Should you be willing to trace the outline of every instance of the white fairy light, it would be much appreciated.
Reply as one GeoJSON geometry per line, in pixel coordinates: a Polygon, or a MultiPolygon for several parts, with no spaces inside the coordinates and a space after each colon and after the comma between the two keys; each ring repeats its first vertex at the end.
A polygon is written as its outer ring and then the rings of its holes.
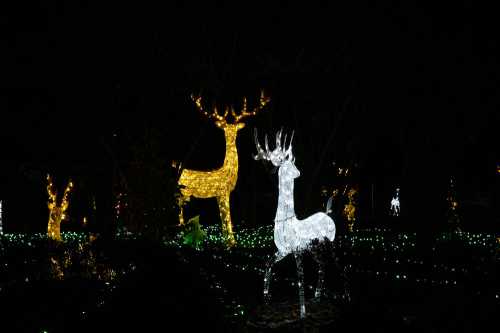
{"type": "Polygon", "coordinates": [[[396,192],[394,197],[392,198],[391,203],[390,211],[390,215],[395,216],[399,216],[400,212],[399,189],[400,190],[399,188],[396,188],[396,192]]]}
{"type": "Polygon", "coordinates": [[[0,202],[0,235],[3,235],[3,210],[2,205],[3,203],[1,199],[0,202]]]}
{"type": "Polygon", "coordinates": [[[270,161],[274,166],[279,167],[278,175],[279,179],[279,192],[277,209],[274,221],[274,241],[278,249],[267,265],[264,281],[264,299],[269,302],[269,286],[271,278],[271,270],[273,265],[290,254],[294,255],[297,264],[300,305],[300,315],[303,319],[306,314],[304,297],[302,263],[302,255],[304,251],[311,251],[319,266],[319,274],[315,297],[320,298],[324,277],[324,263],[314,251],[313,246],[313,241],[317,241],[317,245],[321,244],[327,240],[334,241],[336,229],[333,219],[323,212],[319,212],[303,220],[297,219],[294,208],[294,179],[300,176],[300,171],[295,167],[292,149],[293,132],[287,149],[285,136],[282,148],[281,139],[282,130],[276,134],[276,148],[270,152],[267,136],[265,138],[265,149],[261,148],[257,136],[257,130],[255,130],[255,140],[257,152],[253,159],[270,161]]]}

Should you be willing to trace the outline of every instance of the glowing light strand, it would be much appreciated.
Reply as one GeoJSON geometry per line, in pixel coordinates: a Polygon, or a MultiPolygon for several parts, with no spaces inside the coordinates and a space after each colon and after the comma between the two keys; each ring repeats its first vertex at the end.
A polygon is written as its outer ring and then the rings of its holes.
{"type": "Polygon", "coordinates": [[[343,212],[344,215],[347,219],[347,226],[349,231],[352,232],[354,229],[354,225],[356,221],[356,197],[357,193],[356,189],[352,188],[351,188],[347,194],[348,198],[348,202],[345,206],[343,212]]]}
{"type": "Polygon", "coordinates": [[[279,187],[278,205],[274,225],[274,241],[278,250],[271,258],[266,267],[264,282],[264,299],[267,303],[270,299],[269,288],[272,276],[271,272],[272,266],[290,254],[294,255],[297,267],[300,310],[300,317],[305,319],[306,313],[305,305],[302,257],[304,251],[310,251],[318,265],[318,280],[315,293],[317,300],[321,297],[324,278],[324,262],[316,250],[325,242],[334,240],[336,229],[334,221],[325,213],[319,212],[303,220],[297,219],[294,209],[294,179],[300,176],[300,171],[295,167],[292,149],[293,132],[287,149],[286,145],[286,134],[282,145],[281,140],[282,130],[276,134],[276,148],[270,152],[267,136],[265,138],[265,149],[261,148],[257,135],[257,130],[255,130],[255,142],[258,154],[254,156],[254,160],[261,160],[270,161],[274,166],[278,167],[279,187]]]}
{"type": "Polygon", "coordinates": [[[0,201],[0,235],[3,235],[3,209],[2,204],[3,206],[3,202],[1,199],[0,201]]]}
{"type": "Polygon", "coordinates": [[[191,96],[191,97],[199,111],[210,119],[214,121],[216,126],[224,131],[226,147],[225,154],[225,158],[222,167],[211,171],[203,171],[184,169],[181,174],[178,183],[181,187],[181,195],[178,200],[178,204],[180,209],[179,218],[180,225],[184,225],[183,207],[190,199],[190,197],[201,198],[211,198],[215,197],[217,200],[222,226],[222,232],[228,246],[235,246],[235,241],[230,212],[230,194],[236,186],[238,173],[238,155],[236,145],[237,132],[246,125],[241,120],[246,117],[255,116],[270,100],[262,90],[260,98],[259,105],[251,111],[247,111],[247,103],[245,98],[243,101],[243,106],[241,112],[237,115],[233,107],[225,107],[224,115],[219,115],[216,106],[211,114],[203,108],[201,96],[191,96]],[[233,118],[233,123],[227,123],[227,117],[230,110],[233,118]]]}
{"type": "Polygon", "coordinates": [[[458,231],[461,231],[460,227],[461,221],[461,219],[458,210],[458,201],[456,197],[455,183],[453,178],[451,178],[450,181],[448,193],[447,198],[446,198],[448,202],[448,222],[452,228],[453,228],[458,231]]]}
{"type": "Polygon", "coordinates": [[[3,235],[3,202],[4,201],[0,200],[0,235],[3,235]]]}
{"type": "Polygon", "coordinates": [[[49,212],[48,231],[48,238],[53,240],[62,241],[60,229],[60,225],[62,221],[67,219],[66,211],[69,205],[69,195],[73,187],[72,181],[70,180],[64,191],[64,193],[60,204],[58,204],[57,199],[57,192],[55,191],[51,176],[47,174],[47,182],[48,180],[47,191],[49,196],[48,205],[49,212]]]}

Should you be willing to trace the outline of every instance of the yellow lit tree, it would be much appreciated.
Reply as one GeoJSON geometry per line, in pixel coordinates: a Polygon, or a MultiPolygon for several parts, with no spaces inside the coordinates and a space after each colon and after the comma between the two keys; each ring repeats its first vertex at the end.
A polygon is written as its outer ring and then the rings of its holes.
{"type": "Polygon", "coordinates": [[[456,194],[455,185],[453,178],[451,178],[447,196],[448,208],[448,223],[452,229],[457,231],[461,231],[460,225],[461,223],[461,218],[459,212],[459,205],[456,194]]]}
{"type": "Polygon", "coordinates": [[[180,210],[179,217],[180,225],[184,224],[183,211],[183,206],[189,201],[191,196],[198,198],[216,198],[218,203],[220,216],[222,224],[222,230],[223,236],[229,246],[233,246],[235,242],[232,225],[230,211],[230,194],[235,187],[237,181],[238,169],[238,155],[236,145],[237,132],[246,125],[241,120],[246,117],[253,116],[265,106],[270,100],[262,91],[260,96],[259,105],[251,111],[247,111],[247,102],[245,97],[243,100],[243,105],[240,113],[238,115],[232,106],[226,106],[223,115],[218,114],[216,106],[211,113],[203,109],[201,96],[191,96],[191,97],[199,111],[210,119],[214,121],[216,126],[224,131],[226,144],[225,157],[222,167],[209,171],[203,171],[184,169],[181,173],[178,184],[181,188],[181,194],[179,198],[179,204],[180,210]],[[232,119],[232,123],[227,123],[229,112],[231,112],[232,119]]]}
{"type": "Polygon", "coordinates": [[[61,241],[60,226],[61,222],[67,218],[66,211],[69,205],[69,195],[73,187],[73,184],[71,180],[68,183],[64,192],[62,200],[60,204],[58,204],[57,199],[57,192],[50,176],[51,175],[47,175],[47,182],[48,180],[47,191],[49,196],[48,203],[49,212],[48,231],[48,238],[57,241],[61,241]]]}
{"type": "Polygon", "coordinates": [[[352,188],[351,188],[348,193],[348,202],[345,206],[343,211],[344,215],[347,219],[347,226],[349,231],[352,232],[354,227],[354,224],[356,220],[356,197],[357,193],[356,189],[352,188]]]}

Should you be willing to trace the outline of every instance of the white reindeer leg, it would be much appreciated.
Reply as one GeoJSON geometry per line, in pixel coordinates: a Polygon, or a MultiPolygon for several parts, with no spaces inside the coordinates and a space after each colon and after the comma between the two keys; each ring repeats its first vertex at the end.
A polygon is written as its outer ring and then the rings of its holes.
{"type": "Polygon", "coordinates": [[[320,243],[310,250],[312,251],[311,252],[314,260],[317,262],[318,266],[318,279],[316,288],[315,293],[315,297],[317,301],[319,301],[323,291],[324,278],[325,274],[324,267],[325,267],[325,263],[320,252],[320,248],[318,248],[324,244],[320,243]]]}
{"type": "Polygon", "coordinates": [[[300,318],[303,319],[306,317],[305,302],[304,290],[303,281],[304,280],[303,275],[302,254],[301,252],[297,251],[294,254],[296,262],[297,267],[298,281],[299,292],[300,312],[300,318]]]}
{"type": "Polygon", "coordinates": [[[269,288],[272,277],[271,270],[272,272],[272,267],[278,262],[284,258],[285,256],[278,251],[271,257],[267,263],[266,268],[264,280],[264,301],[265,303],[269,303],[271,296],[269,293],[269,288]]]}

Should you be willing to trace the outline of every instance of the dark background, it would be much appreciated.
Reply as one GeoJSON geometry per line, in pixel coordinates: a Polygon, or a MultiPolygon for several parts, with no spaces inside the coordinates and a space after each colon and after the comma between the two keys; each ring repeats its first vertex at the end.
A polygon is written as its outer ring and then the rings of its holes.
{"type": "MultiPolygon", "coordinates": [[[[182,161],[185,167],[200,169],[219,167],[225,152],[222,132],[199,115],[188,95],[200,92],[208,104],[238,104],[245,95],[253,105],[262,87],[273,99],[268,107],[248,123],[238,136],[240,167],[238,184],[232,196],[232,214],[236,225],[248,226],[272,223],[276,201],[276,175],[253,159],[252,127],[271,134],[282,126],[288,131],[295,130],[294,151],[301,177],[296,180],[296,211],[302,218],[322,208],[320,188],[335,183],[333,161],[340,165],[356,165],[353,181],[360,184],[361,227],[377,226],[386,212],[395,187],[400,186],[403,213],[407,229],[432,229],[444,224],[445,197],[450,176],[455,178],[470,230],[499,230],[498,133],[499,82],[497,18],[492,7],[484,7],[472,1],[451,1],[422,5],[412,1],[369,4],[324,4],[291,6],[283,2],[248,2],[234,6],[219,2],[204,6],[171,1],[158,6],[90,1],[45,1],[0,5],[1,74],[0,99],[0,135],[1,153],[0,194],[4,202],[5,230],[44,230],[47,224],[45,173],[52,173],[61,189],[69,176],[76,180],[75,194],[86,206],[96,196],[102,222],[111,217],[111,195],[118,165],[127,165],[138,156],[133,147],[145,148],[159,170],[169,167],[171,160],[182,161]],[[375,209],[371,209],[369,195],[372,185],[375,193],[375,209]]],[[[217,221],[215,201],[193,206],[193,211],[208,210],[202,222],[217,221]]]]}

